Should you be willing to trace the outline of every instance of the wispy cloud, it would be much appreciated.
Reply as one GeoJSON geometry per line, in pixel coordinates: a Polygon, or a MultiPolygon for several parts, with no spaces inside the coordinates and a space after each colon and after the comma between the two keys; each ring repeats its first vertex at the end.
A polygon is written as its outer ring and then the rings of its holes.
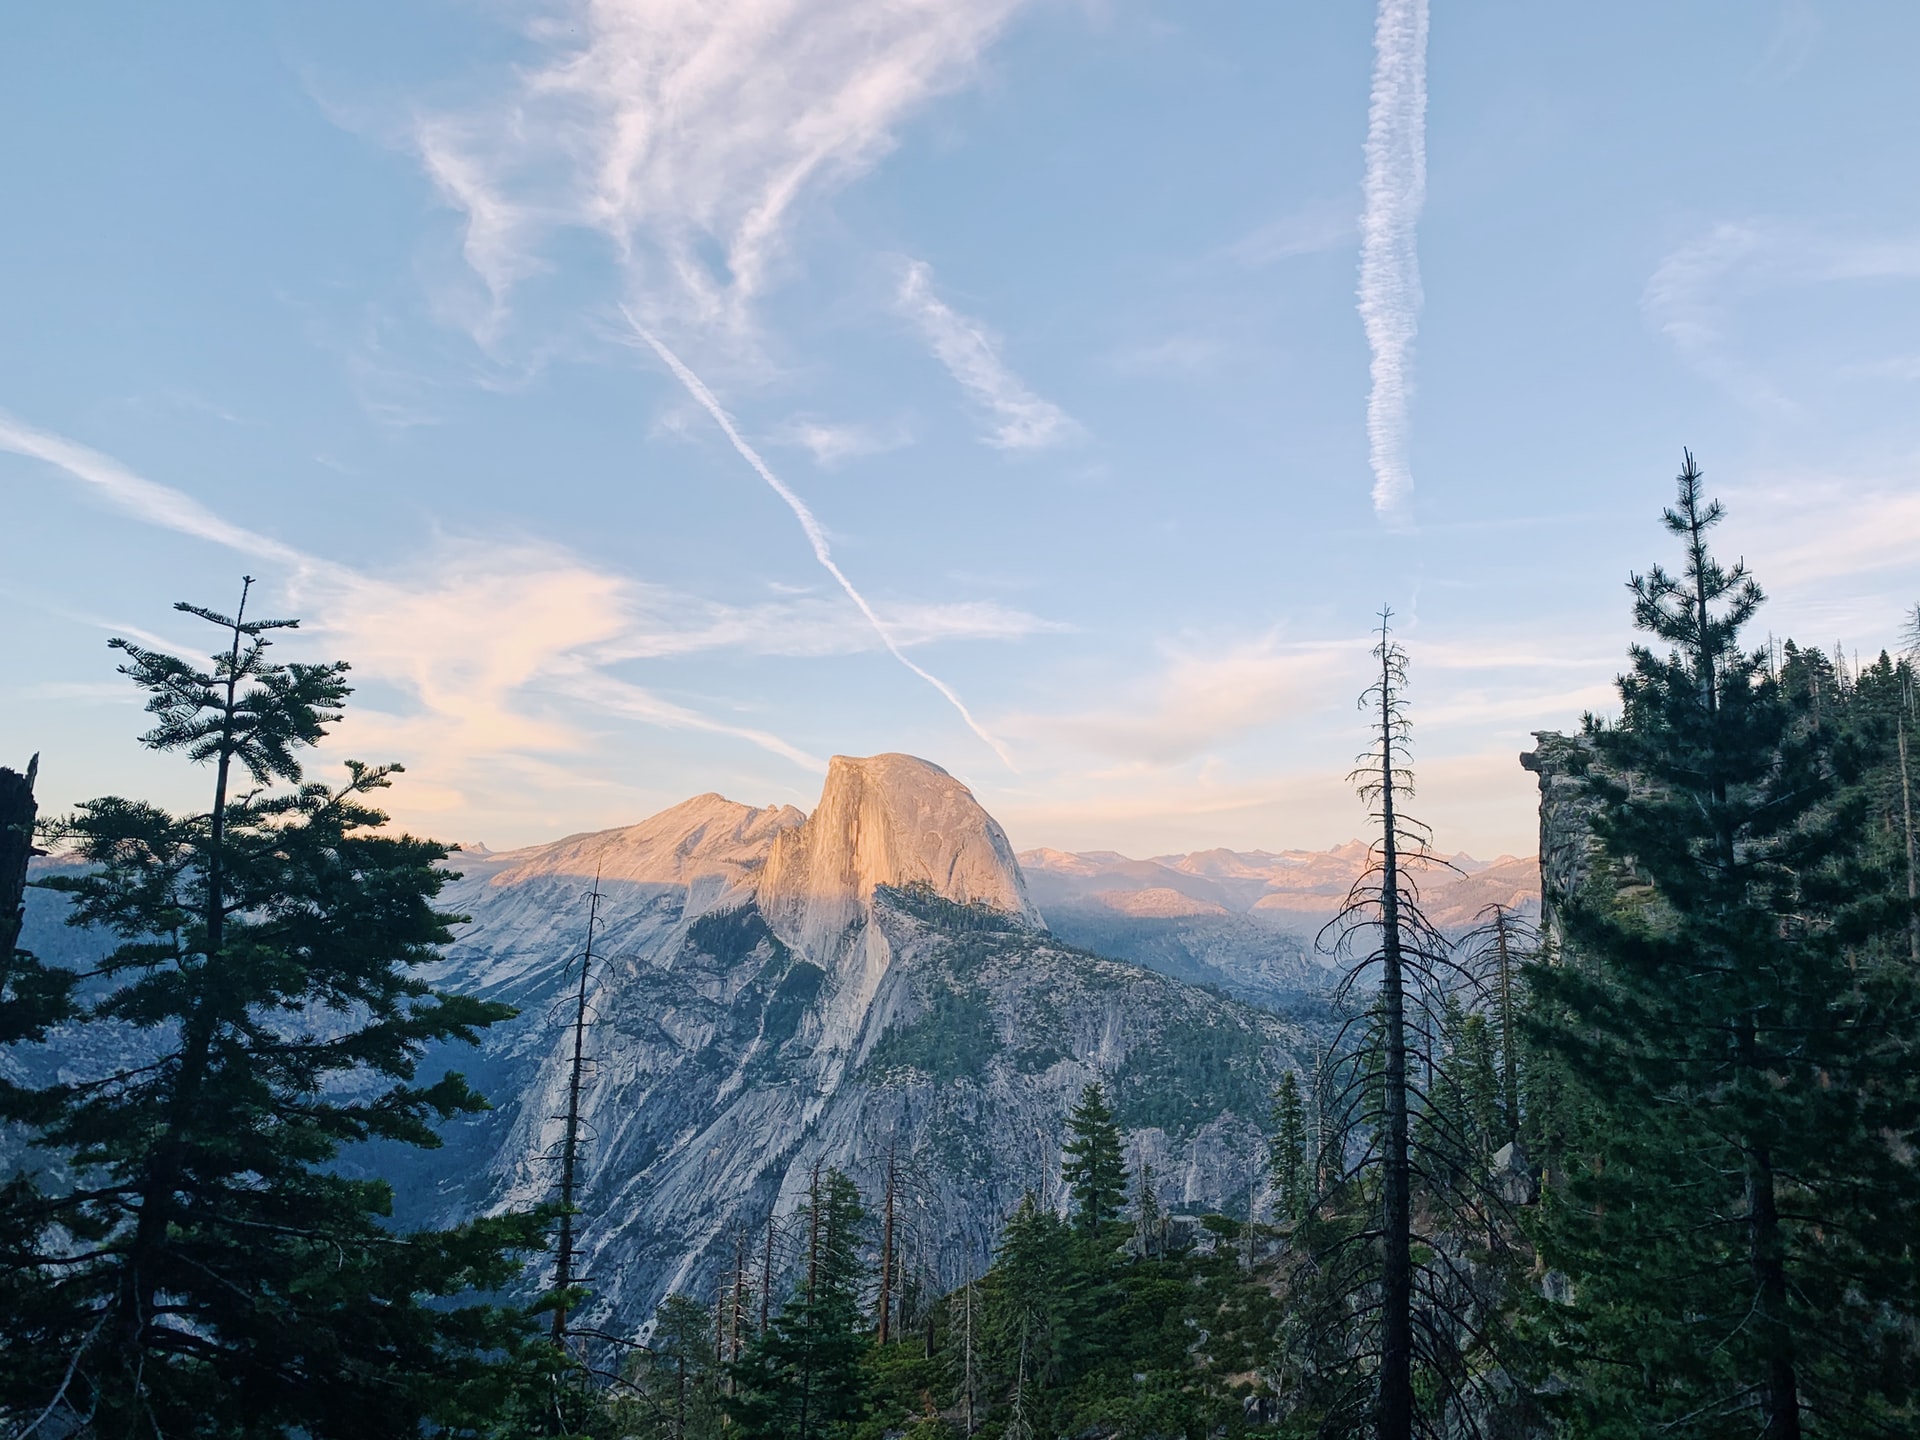
{"type": "Polygon", "coordinates": [[[1205,335],[1178,334],[1155,341],[1121,348],[1107,356],[1108,362],[1116,372],[1127,375],[1162,376],[1193,375],[1218,366],[1231,351],[1228,345],[1205,335]]]}
{"type": "MultiPolygon", "coordinates": [[[[802,591],[774,603],[736,605],[631,581],[626,587],[626,626],[620,639],[606,647],[608,657],[623,659],[669,658],[720,650],[793,658],[815,658],[885,649],[869,622],[839,599],[802,591]]],[[[885,607],[886,632],[903,648],[954,640],[1014,640],[1068,629],[1062,624],[990,600],[931,603],[893,601],[885,607]]]]}
{"type": "MultiPolygon", "coordinates": [[[[1849,282],[1920,279],[1920,236],[1840,236],[1799,226],[1750,220],[1721,222],[1676,248],[1661,261],[1643,291],[1642,308],[1647,320],[1693,368],[1753,409],[1794,415],[1801,408],[1744,354],[1732,335],[1737,303],[1770,291],[1849,282]]],[[[1861,373],[1846,366],[1841,373],[1861,373]]]]}
{"type": "Polygon", "coordinates": [[[1225,247],[1223,255],[1241,265],[1256,269],[1291,258],[1339,249],[1352,243],[1358,232],[1350,201],[1321,201],[1264,224],[1225,247]]]}
{"type": "Polygon", "coordinates": [[[1289,643],[1267,635],[1213,649],[1186,641],[1167,644],[1159,670],[1097,707],[1060,714],[1027,714],[1004,721],[1008,729],[1136,765],[1159,767],[1184,763],[1253,731],[1328,705],[1330,698],[1358,688],[1366,653],[1363,641],[1289,643]]]}
{"type": "Polygon", "coordinates": [[[1426,58],[1428,30],[1428,0],[1380,0],[1376,22],[1362,218],[1359,309],[1372,354],[1368,425],[1374,511],[1388,525],[1407,526],[1413,483],[1407,449],[1412,350],[1422,298],[1417,251],[1417,227],[1425,191],[1426,58]]]}
{"type": "Polygon", "coordinates": [[[804,501],[778,477],[740,433],[731,418],[705,384],[676,355],[633,316],[628,317],[638,335],[650,346],[700,405],[710,414],[736,451],[790,509],[807,537],[816,559],[871,625],[872,629],[896,660],[940,693],[950,703],[971,731],[992,749],[1009,769],[1015,768],[1008,750],[981,725],[955,691],[946,683],[910,659],[893,633],[834,560],[824,528],[804,501]]]}
{"type": "Polygon", "coordinates": [[[895,300],[901,312],[917,326],[936,356],[962,387],[990,414],[994,423],[987,440],[998,448],[1014,450],[1045,448],[1078,437],[1080,427],[1056,405],[1033,393],[1001,360],[994,337],[978,323],[953,310],[934,293],[930,268],[921,261],[907,265],[895,300]]]}
{"type": "Polygon", "coordinates": [[[613,712],[664,726],[729,734],[815,770],[824,763],[773,735],[705,717],[603,674],[605,664],[623,659],[633,622],[632,584],[548,547],[444,543],[418,572],[399,577],[374,577],[226,521],[183,492],[144,477],[99,451],[0,414],[0,449],[48,463],[117,509],[143,522],[287,567],[289,596],[311,611],[306,629],[327,635],[351,658],[359,675],[392,686],[412,701],[413,711],[404,715],[361,704],[349,722],[354,738],[391,740],[454,770],[506,754],[577,751],[584,744],[576,722],[534,699],[542,692],[588,703],[611,696],[620,700],[613,712]]]}
{"type": "Polygon", "coordinates": [[[866,171],[893,147],[899,124],[926,101],[963,83],[1021,0],[871,0],[853,5],[817,0],[573,0],[529,30],[546,54],[515,73],[505,91],[464,112],[425,115],[413,135],[425,167],[447,201],[466,215],[465,258],[489,289],[496,326],[515,287],[544,267],[541,245],[558,228],[589,228],[610,237],[629,281],[629,299],[654,329],[677,329],[679,323],[743,331],[779,264],[791,225],[809,197],[828,192],[866,171]]]}
{"type": "Polygon", "coordinates": [[[1782,0],[1769,46],[1748,76],[1758,83],[1773,83],[1790,78],[1802,69],[1817,47],[1822,32],[1822,21],[1811,0],[1782,0]]]}
{"type": "Polygon", "coordinates": [[[900,449],[912,443],[911,433],[904,424],[884,428],[855,423],[834,423],[806,417],[797,417],[779,427],[774,436],[777,442],[806,450],[822,468],[830,469],[843,462],[900,449]]]}
{"type": "MultiPolygon", "coordinates": [[[[1897,580],[1910,588],[1915,555],[1920,552],[1920,456],[1873,475],[1806,472],[1772,476],[1734,488],[1728,494],[1730,536],[1744,542],[1764,585],[1812,588],[1844,577],[1855,582],[1897,580]]],[[[1913,595],[1902,592],[1900,604],[1912,604],[1913,595]]]]}

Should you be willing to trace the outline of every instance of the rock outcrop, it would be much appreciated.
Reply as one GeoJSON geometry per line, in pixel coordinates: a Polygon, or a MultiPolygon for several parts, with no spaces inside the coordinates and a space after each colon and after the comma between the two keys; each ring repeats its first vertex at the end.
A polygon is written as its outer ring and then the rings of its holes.
{"type": "Polygon", "coordinates": [[[1539,880],[1542,935],[1557,947],[1563,938],[1555,911],[1588,882],[1600,850],[1591,825],[1597,804],[1582,781],[1594,762],[1594,748],[1583,738],[1550,731],[1535,732],[1536,749],[1520,754],[1520,766],[1539,777],[1539,880]]]}

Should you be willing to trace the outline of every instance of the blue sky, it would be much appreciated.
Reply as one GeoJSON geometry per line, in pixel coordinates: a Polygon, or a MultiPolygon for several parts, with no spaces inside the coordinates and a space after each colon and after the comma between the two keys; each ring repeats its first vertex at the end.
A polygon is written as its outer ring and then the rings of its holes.
{"type": "Polygon", "coordinates": [[[1655,521],[1687,444],[1733,511],[1722,535],[1772,592],[1765,628],[1876,651],[1920,593],[1920,85],[1920,9],[1910,4],[1670,0],[1599,7],[1107,0],[605,0],[577,5],[39,6],[14,17],[1,55],[0,476],[6,521],[0,760],[41,752],[47,806],[114,789],[184,804],[199,782],[132,746],[141,718],[104,645],[111,633],[197,648],[172,600],[224,605],[252,572],[270,610],[306,617],[289,653],[351,659],[361,691],[329,754],[407,763],[392,809],[415,829],[498,846],[633,820],[697,791],[810,806],[828,754],[910,750],[964,777],[1022,846],[1167,850],[1329,845],[1363,825],[1341,776],[1361,743],[1368,624],[1391,604],[1411,650],[1422,812],[1446,848],[1526,853],[1534,840],[1527,734],[1605,707],[1626,639],[1626,574],[1666,557],[1655,521]]]}

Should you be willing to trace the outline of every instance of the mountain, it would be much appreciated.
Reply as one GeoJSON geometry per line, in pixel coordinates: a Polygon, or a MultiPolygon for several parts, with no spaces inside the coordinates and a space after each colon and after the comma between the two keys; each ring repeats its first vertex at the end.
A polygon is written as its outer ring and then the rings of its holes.
{"type": "Polygon", "coordinates": [[[1058,1203],[1064,1115],[1090,1080],[1106,1083],[1134,1151],[1150,1162],[1174,1206],[1245,1206],[1271,1087],[1312,1053],[1300,1025],[1162,973],[1073,947],[1049,933],[1005,833],[958,780],[924,759],[835,757],[812,815],[701,796],[634,826],[471,859],[443,899],[468,918],[433,981],[521,1006],[478,1050],[446,1053],[498,1107],[452,1127],[441,1152],[370,1152],[367,1169],[396,1177],[401,1213],[440,1220],[551,1195],[564,1101],[570,994],[597,879],[581,1229],[600,1323],[632,1328],[672,1289],[707,1296],[741,1245],[756,1254],[769,1218],[792,1213],[816,1164],[843,1167],[873,1196],[888,1147],[910,1162],[912,1231],[929,1280],[950,1286],[983,1268],[1002,1221],[1029,1188],[1058,1203]]]}
{"type": "MultiPolygon", "coordinates": [[[[873,1197],[889,1146],[907,1162],[910,1248],[932,1282],[950,1286],[983,1269],[1002,1221],[1029,1188],[1058,1204],[1064,1116],[1089,1080],[1107,1084],[1133,1153],[1151,1163],[1169,1205],[1244,1212],[1272,1087],[1309,1058],[1332,972],[1313,955],[1310,939],[1365,861],[1357,843],[1328,852],[1205,851],[1136,861],[1110,852],[1015,851],[963,783],[924,759],[835,757],[813,813],[701,795],[636,824],[514,851],[458,853],[443,906],[466,917],[431,981],[520,1007],[476,1047],[447,1047],[421,1070],[461,1069],[497,1108],[449,1125],[440,1151],[360,1146],[348,1163],[394,1181],[401,1219],[438,1222],[552,1196],[579,959],[594,915],[580,1228],[595,1296],[588,1319],[630,1331],[672,1289],[708,1297],[741,1246],[755,1251],[771,1218],[792,1215],[815,1165],[841,1166],[873,1197]]],[[[1425,887],[1434,918],[1457,928],[1490,899],[1532,904],[1532,862],[1459,858],[1425,887]]],[[[0,1055],[0,1065],[80,1076],[138,1059],[143,1037],[92,1026],[33,1055],[0,1055]]],[[[76,964],[99,952],[95,937],[59,928],[60,898],[35,892],[26,943],[76,964]]]]}
{"type": "MultiPolygon", "coordinates": [[[[1156,968],[1189,981],[1214,984],[1238,997],[1285,1011],[1310,1013],[1335,978],[1314,944],[1368,861],[1365,842],[1353,841],[1326,851],[1240,852],[1216,849],[1138,860],[1109,851],[1071,852],[1041,848],[1018,854],[1029,886],[1055,935],[1074,944],[1156,968]]],[[[1539,913],[1537,861],[1507,856],[1486,863],[1461,853],[1418,874],[1425,912],[1445,932],[1471,930],[1484,907],[1497,901],[1531,917],[1539,913]]]]}

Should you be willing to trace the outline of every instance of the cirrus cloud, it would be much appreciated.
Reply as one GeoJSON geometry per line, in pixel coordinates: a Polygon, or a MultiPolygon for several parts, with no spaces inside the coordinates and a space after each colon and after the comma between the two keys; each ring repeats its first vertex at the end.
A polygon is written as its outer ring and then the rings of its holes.
{"type": "Polygon", "coordinates": [[[479,105],[419,117],[412,141],[443,198],[465,215],[464,257],[486,285],[493,303],[482,329],[498,329],[514,288],[548,265],[542,248],[557,230],[599,231],[611,240],[634,306],[649,326],[672,333],[688,325],[737,333],[750,330],[753,303],[768,287],[784,254],[790,228],[810,196],[825,194],[865,172],[894,146],[901,124],[924,103],[963,84],[1022,0],[673,0],[580,0],[528,29],[543,53],[479,105]]]}

